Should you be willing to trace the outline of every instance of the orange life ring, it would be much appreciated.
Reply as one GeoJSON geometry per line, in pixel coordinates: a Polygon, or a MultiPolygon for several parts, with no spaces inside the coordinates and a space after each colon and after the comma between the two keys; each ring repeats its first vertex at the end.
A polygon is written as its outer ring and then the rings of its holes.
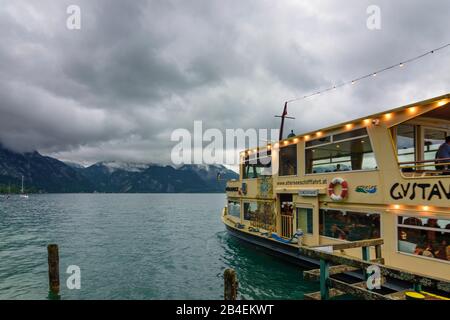
{"type": "Polygon", "coordinates": [[[344,179],[340,178],[334,178],[330,183],[328,187],[328,193],[330,197],[333,201],[341,201],[345,199],[348,195],[348,184],[344,179]],[[342,189],[340,194],[335,194],[334,190],[337,185],[341,185],[342,189]]]}

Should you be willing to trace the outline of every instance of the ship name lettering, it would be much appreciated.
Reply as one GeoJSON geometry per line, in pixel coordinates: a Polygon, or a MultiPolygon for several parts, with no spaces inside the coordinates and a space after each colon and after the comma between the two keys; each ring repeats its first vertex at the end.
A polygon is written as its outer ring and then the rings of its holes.
{"type": "Polygon", "coordinates": [[[435,196],[439,199],[443,199],[444,195],[450,201],[450,184],[447,189],[442,182],[438,181],[439,182],[434,184],[426,183],[408,183],[406,184],[396,183],[391,187],[390,194],[391,198],[395,200],[407,199],[412,200],[419,198],[423,200],[431,201],[435,196]]]}

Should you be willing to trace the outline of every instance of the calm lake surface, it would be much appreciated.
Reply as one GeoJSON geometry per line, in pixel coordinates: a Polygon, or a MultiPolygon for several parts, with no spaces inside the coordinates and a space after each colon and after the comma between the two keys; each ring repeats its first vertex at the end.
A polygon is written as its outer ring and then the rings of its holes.
{"type": "Polygon", "coordinates": [[[223,299],[223,271],[229,267],[236,269],[240,284],[239,292],[242,299],[302,299],[303,294],[319,290],[317,284],[303,281],[299,268],[243,243],[228,235],[220,219],[221,210],[225,203],[225,194],[54,194],[50,195],[30,195],[30,199],[21,199],[16,195],[7,200],[0,198],[0,299],[46,299],[48,292],[47,263],[47,243],[58,243],[60,252],[61,299],[223,299]],[[81,270],[81,290],[68,290],[65,284],[69,275],[66,271],[69,265],[78,265],[81,270]]]}

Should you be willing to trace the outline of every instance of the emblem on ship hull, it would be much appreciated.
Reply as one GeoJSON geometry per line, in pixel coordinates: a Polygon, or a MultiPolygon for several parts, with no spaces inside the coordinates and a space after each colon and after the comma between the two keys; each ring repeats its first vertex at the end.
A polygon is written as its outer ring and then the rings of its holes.
{"type": "Polygon", "coordinates": [[[373,194],[377,192],[377,186],[357,186],[355,190],[356,192],[360,193],[369,194],[373,194]]]}

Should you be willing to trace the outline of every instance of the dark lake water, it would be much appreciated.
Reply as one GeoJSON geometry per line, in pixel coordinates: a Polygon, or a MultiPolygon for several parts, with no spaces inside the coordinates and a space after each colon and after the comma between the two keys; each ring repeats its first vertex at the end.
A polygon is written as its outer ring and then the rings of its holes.
{"type": "Polygon", "coordinates": [[[221,210],[225,203],[225,196],[221,194],[54,194],[48,195],[30,195],[29,200],[14,196],[8,200],[0,199],[0,299],[46,299],[48,291],[47,264],[47,243],[58,243],[60,252],[61,293],[62,299],[223,299],[223,271],[229,267],[236,269],[240,284],[240,299],[302,299],[304,293],[318,291],[318,284],[303,281],[299,268],[244,243],[228,235],[220,219],[221,210]],[[69,290],[66,286],[68,265],[78,265],[81,270],[81,290],[69,290]]]}

